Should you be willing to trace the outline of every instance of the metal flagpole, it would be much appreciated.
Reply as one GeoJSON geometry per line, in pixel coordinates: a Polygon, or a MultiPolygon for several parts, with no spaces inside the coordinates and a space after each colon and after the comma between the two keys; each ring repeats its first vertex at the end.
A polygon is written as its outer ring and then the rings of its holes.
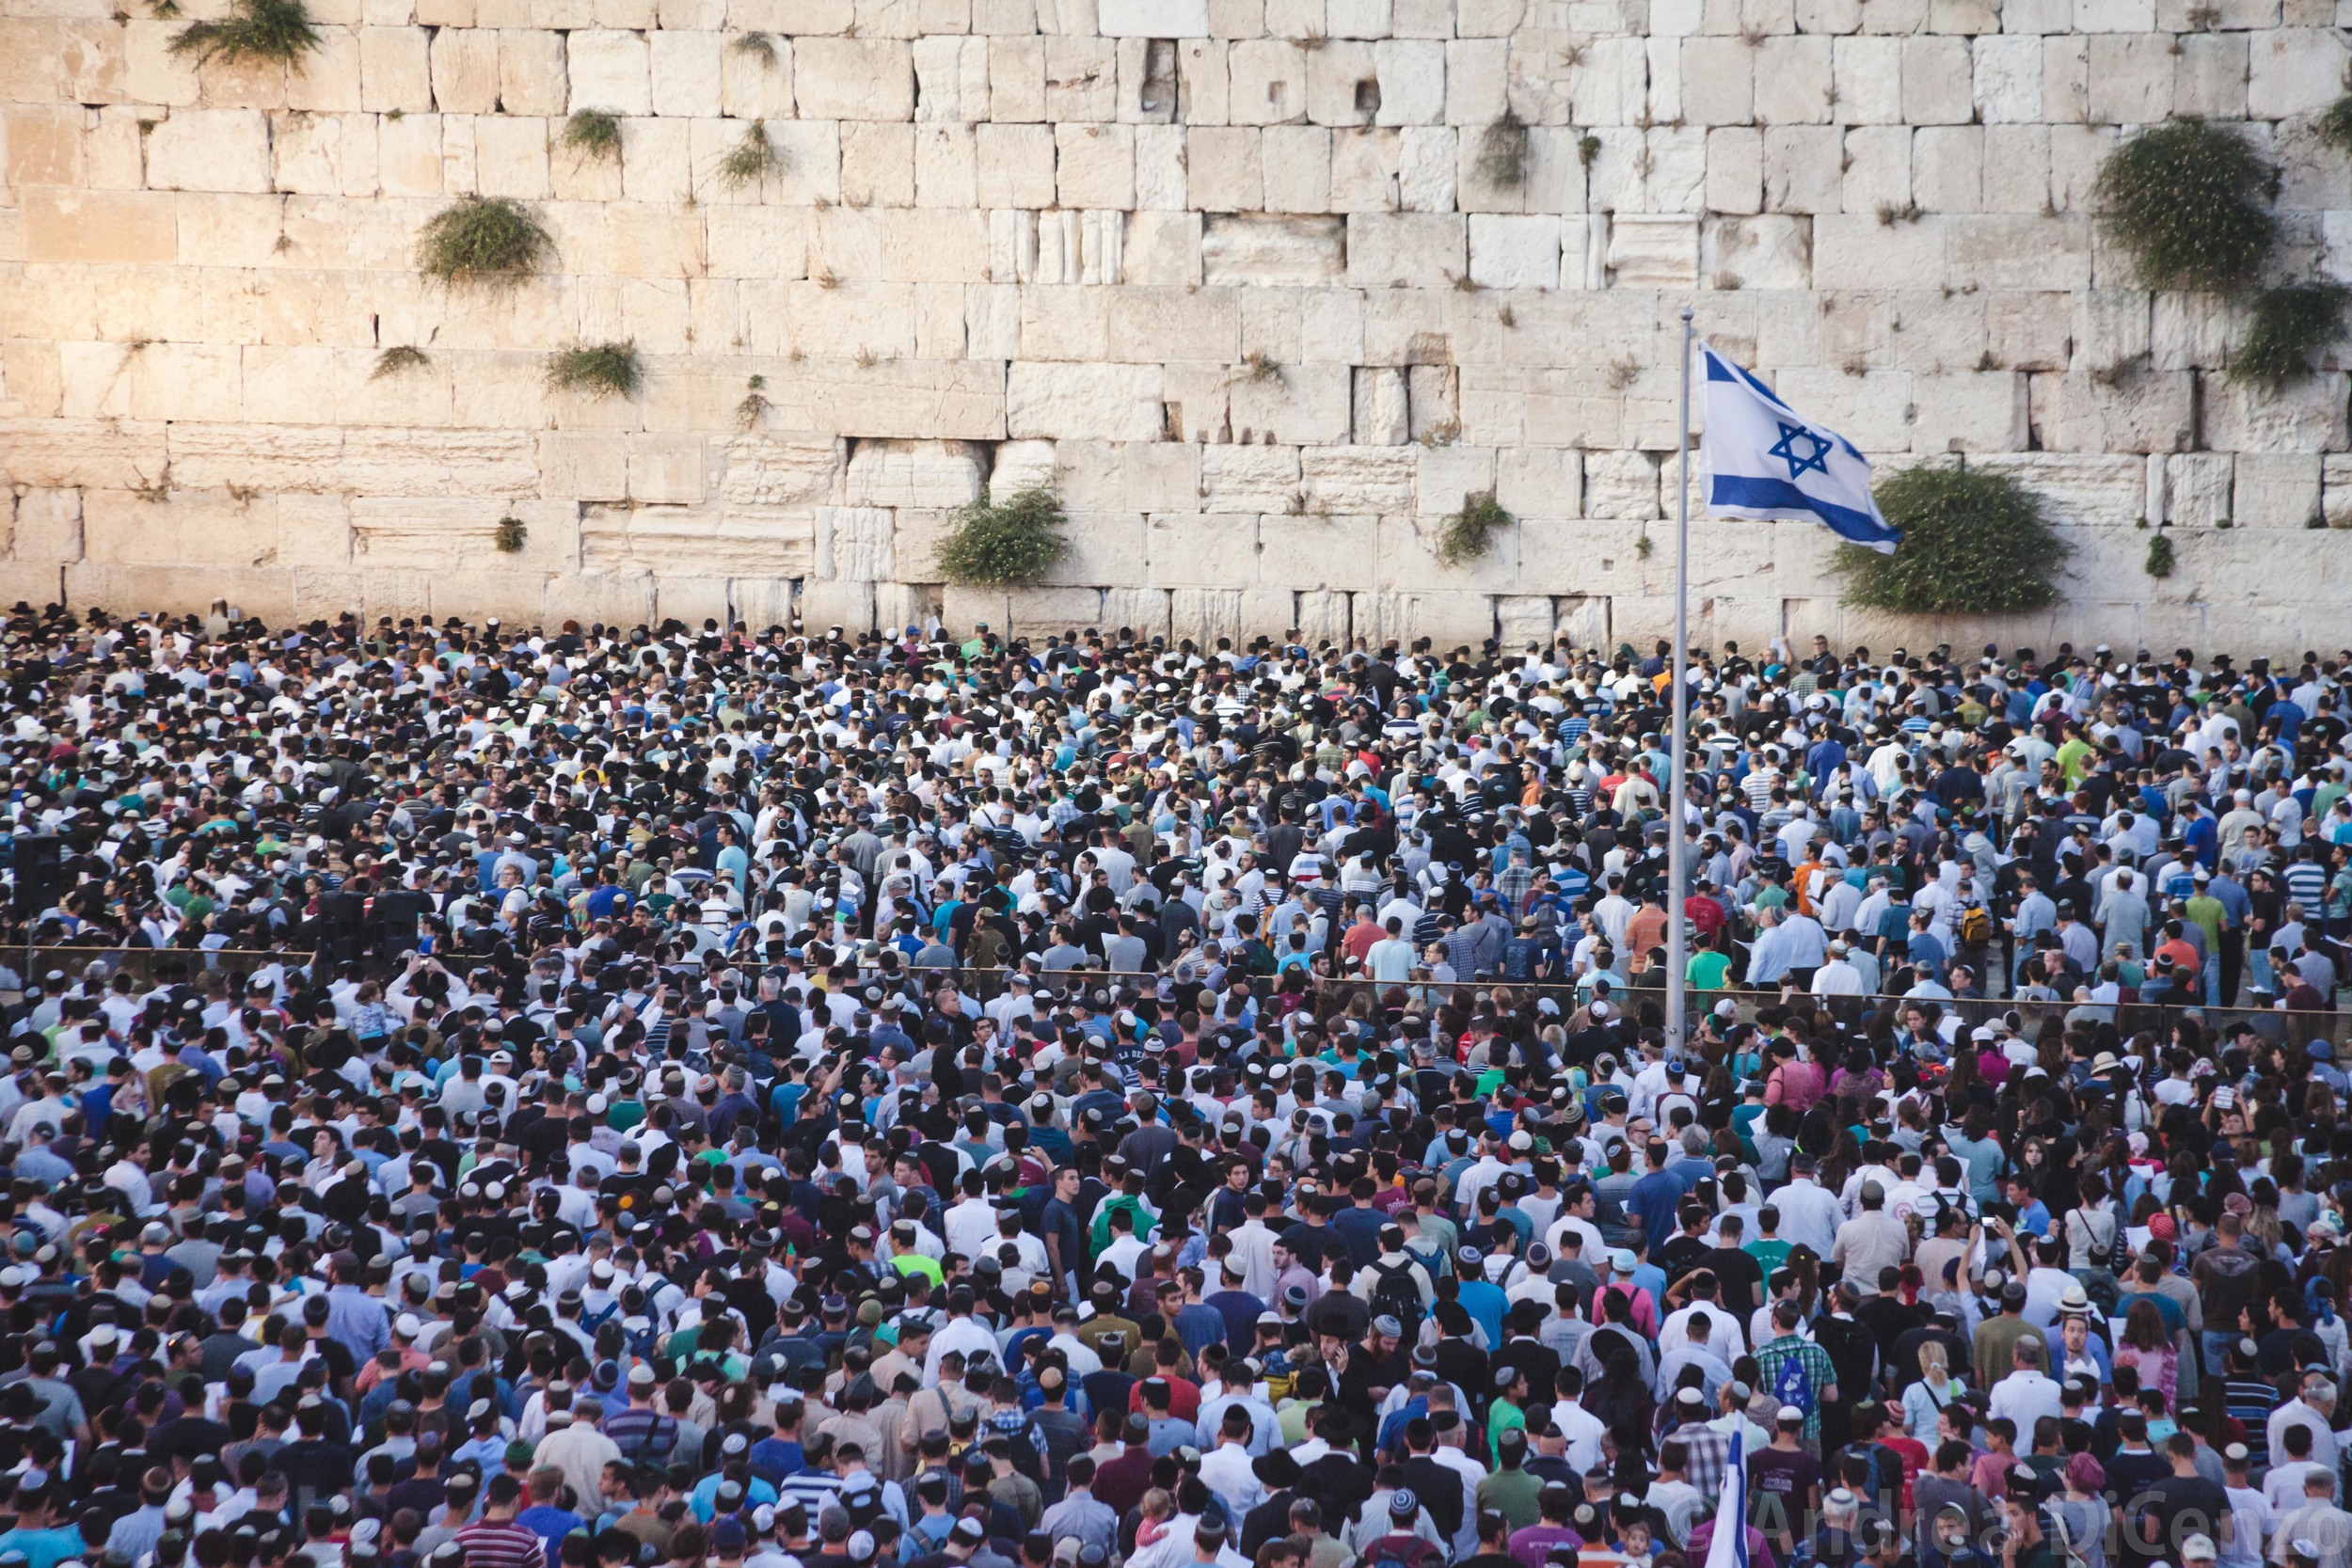
{"type": "Polygon", "coordinates": [[[1687,610],[1688,581],[1689,453],[1691,420],[1691,360],[1694,337],[1693,311],[1687,305],[1681,311],[1680,438],[1677,456],[1678,468],[1674,629],[1670,673],[1673,682],[1668,804],[1669,881],[1667,907],[1666,1044],[1671,1053],[1685,1048],[1687,1030],[1685,983],[1688,960],[1685,920],[1687,857],[1683,815],[1686,796],[1686,738],[1688,723],[1688,641],[1687,610]]]}

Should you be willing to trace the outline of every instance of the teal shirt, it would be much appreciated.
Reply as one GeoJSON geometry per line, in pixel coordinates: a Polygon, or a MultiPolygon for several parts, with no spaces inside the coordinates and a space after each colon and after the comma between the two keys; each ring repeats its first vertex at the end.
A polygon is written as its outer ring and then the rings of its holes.
{"type": "Polygon", "coordinates": [[[1953,1154],[1967,1164],[1973,1196],[1980,1203],[1997,1200],[1999,1196],[1998,1177],[2005,1156],[1998,1143],[1990,1138],[1981,1141],[1972,1140],[1957,1128],[1947,1127],[1944,1131],[1947,1146],[1953,1154]]]}
{"type": "Polygon", "coordinates": [[[25,1554],[28,1568],[52,1568],[59,1561],[94,1556],[85,1551],[80,1529],[75,1527],[58,1527],[40,1530],[12,1529],[0,1536],[0,1554],[18,1550],[25,1554]]]}

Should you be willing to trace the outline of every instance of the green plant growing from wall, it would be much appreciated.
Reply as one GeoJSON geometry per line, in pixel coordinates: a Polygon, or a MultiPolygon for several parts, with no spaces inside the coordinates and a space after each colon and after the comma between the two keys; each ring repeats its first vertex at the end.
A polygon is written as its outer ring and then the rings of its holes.
{"type": "Polygon", "coordinates": [[[2352,292],[2332,280],[2272,287],[2255,297],[2248,336],[2232,356],[2227,372],[2232,381],[2275,392],[2312,373],[2314,356],[2345,335],[2344,312],[2352,292]]]}
{"type": "Polygon", "coordinates": [[[2145,559],[2145,572],[2151,578],[2163,579],[2172,576],[2176,564],[2175,549],[2169,533],[2157,531],[2150,540],[2145,559]]]}
{"type": "Polygon", "coordinates": [[[771,409],[770,400],[764,395],[765,379],[763,375],[755,374],[749,376],[747,393],[737,406],[736,415],[739,429],[747,433],[756,429],[771,409]]]}
{"type": "Polygon", "coordinates": [[[2352,154],[2352,91],[2339,98],[2319,116],[2315,129],[2322,139],[2345,153],[2352,154]]]}
{"type": "Polygon", "coordinates": [[[772,70],[781,63],[775,40],[767,32],[754,31],[744,34],[733,40],[729,46],[731,52],[739,58],[753,59],[772,70]]]}
{"type": "Polygon", "coordinates": [[[545,229],[527,208],[512,198],[469,197],[436,214],[426,225],[419,245],[418,264],[424,275],[447,287],[461,284],[501,288],[516,287],[551,257],[554,244],[545,229]]]}
{"type": "Polygon", "coordinates": [[[585,157],[617,160],[622,153],[622,133],[618,119],[611,113],[594,109],[580,109],[571,115],[565,125],[562,144],[585,157]]]}
{"type": "Polygon", "coordinates": [[[370,380],[381,380],[398,374],[428,367],[432,361],[423,350],[413,346],[400,345],[387,348],[378,355],[370,380]]]}
{"type": "Polygon", "coordinates": [[[497,523],[495,541],[497,549],[502,553],[512,554],[520,552],[525,546],[528,534],[527,526],[520,518],[511,515],[502,516],[497,523]]]}
{"type": "Polygon", "coordinates": [[[594,397],[634,397],[643,386],[643,370],[632,341],[577,346],[555,353],[549,359],[546,381],[552,390],[581,392],[594,397]]]}
{"type": "Polygon", "coordinates": [[[1509,106],[1484,131],[1477,166],[1482,179],[1496,189],[1516,190],[1526,182],[1531,138],[1528,126],[1509,106]]]}
{"type": "Polygon", "coordinates": [[[741,141],[724,156],[719,167],[722,182],[734,189],[756,183],[781,166],[778,154],[763,125],[756,122],[748,127],[741,141]]]}
{"type": "Polygon", "coordinates": [[[2069,550],[2050,525],[2042,499],[2007,474],[1980,468],[1918,467],[1896,474],[1876,485],[1876,496],[1885,518],[1903,531],[1900,544],[1891,556],[1854,546],[1840,546],[1835,566],[1848,577],[1847,601],[1863,608],[1915,613],[2006,613],[2043,608],[2060,596],[2055,578],[2069,550]]]}
{"type": "Polygon", "coordinates": [[[1439,532],[1437,553],[1439,561],[1447,566],[1458,566],[1485,556],[1491,547],[1494,535],[1513,523],[1512,514],[1501,506],[1494,491],[1466,494],[1462,507],[1444,520],[1439,532]]]}
{"type": "Polygon", "coordinates": [[[177,35],[168,46],[171,54],[190,56],[199,67],[219,60],[234,64],[274,63],[298,69],[303,56],[320,46],[320,38],[302,0],[237,0],[230,16],[220,20],[193,23],[177,35]]]}
{"type": "Polygon", "coordinates": [[[977,500],[961,509],[937,552],[938,564],[946,580],[967,586],[1007,587],[1035,584],[1065,558],[1071,546],[1064,532],[1068,518],[1052,493],[1035,487],[1017,493],[999,505],[984,491],[977,500]]]}
{"type": "Polygon", "coordinates": [[[2103,165],[2094,188],[2099,215],[2110,237],[2132,257],[2142,283],[2150,289],[2236,293],[2257,283],[2277,237],[2277,221],[2266,204],[2277,189],[2278,172],[2244,137],[2196,119],[2177,119],[2155,126],[2122,143],[2103,165]]]}

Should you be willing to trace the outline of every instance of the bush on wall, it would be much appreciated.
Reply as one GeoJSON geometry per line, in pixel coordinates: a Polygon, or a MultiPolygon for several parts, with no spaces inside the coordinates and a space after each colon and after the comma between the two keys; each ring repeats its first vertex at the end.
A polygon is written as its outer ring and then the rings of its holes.
{"type": "Polygon", "coordinates": [[[2332,280],[2269,288],[2255,298],[2248,336],[2230,359],[2229,379],[2275,392],[2312,373],[2314,356],[2344,335],[2344,310],[2352,292],[2332,280]]]}
{"type": "Polygon", "coordinates": [[[463,283],[510,288],[536,271],[553,252],[552,238],[528,209],[513,198],[469,197],[428,220],[419,244],[418,261],[421,272],[445,286],[463,283]]]}
{"type": "Polygon", "coordinates": [[[947,581],[968,586],[1007,587],[1035,584],[1066,556],[1070,545],[1063,531],[1067,519],[1057,500],[1049,492],[1034,488],[1019,492],[999,505],[993,502],[986,492],[961,511],[938,551],[938,563],[947,581]]]}
{"type": "Polygon", "coordinates": [[[1899,472],[1874,487],[1886,520],[1902,530],[1901,543],[1891,556],[1854,546],[1840,546],[1836,565],[1848,578],[1847,602],[1865,608],[1913,613],[2006,613],[2045,608],[2060,596],[2055,578],[2069,548],[2050,526],[2040,498],[2008,475],[1991,470],[1920,467],[1899,472]]]}
{"type": "Polygon", "coordinates": [[[218,59],[234,64],[273,63],[297,68],[303,55],[320,47],[319,36],[301,0],[237,0],[230,15],[223,20],[193,23],[171,40],[170,53],[191,56],[199,67],[218,59]]]}
{"type": "Polygon", "coordinates": [[[2257,283],[2276,240],[2277,223],[2266,203],[2276,191],[2279,173],[2244,137],[2194,119],[2178,119],[2152,128],[2118,146],[2100,170],[2095,192],[2101,220],[2115,242],[2131,255],[2145,287],[2235,293],[2257,283]]]}

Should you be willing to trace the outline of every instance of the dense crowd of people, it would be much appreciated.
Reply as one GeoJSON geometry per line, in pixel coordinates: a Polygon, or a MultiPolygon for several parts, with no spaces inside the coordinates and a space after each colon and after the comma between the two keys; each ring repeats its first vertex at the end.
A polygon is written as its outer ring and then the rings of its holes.
{"type": "Polygon", "coordinates": [[[2180,651],[1709,648],[1692,661],[1689,789],[1673,800],[1669,650],[1175,642],[1119,633],[482,626],[76,614],[19,605],[1,632],[15,993],[0,1112],[8,1256],[0,1274],[0,1568],[2349,1568],[2352,1121],[2334,1008],[2352,903],[2344,654],[2266,661],[2180,651]],[[1685,844],[1688,1033],[1667,1037],[1669,841],[1685,844]]]}

